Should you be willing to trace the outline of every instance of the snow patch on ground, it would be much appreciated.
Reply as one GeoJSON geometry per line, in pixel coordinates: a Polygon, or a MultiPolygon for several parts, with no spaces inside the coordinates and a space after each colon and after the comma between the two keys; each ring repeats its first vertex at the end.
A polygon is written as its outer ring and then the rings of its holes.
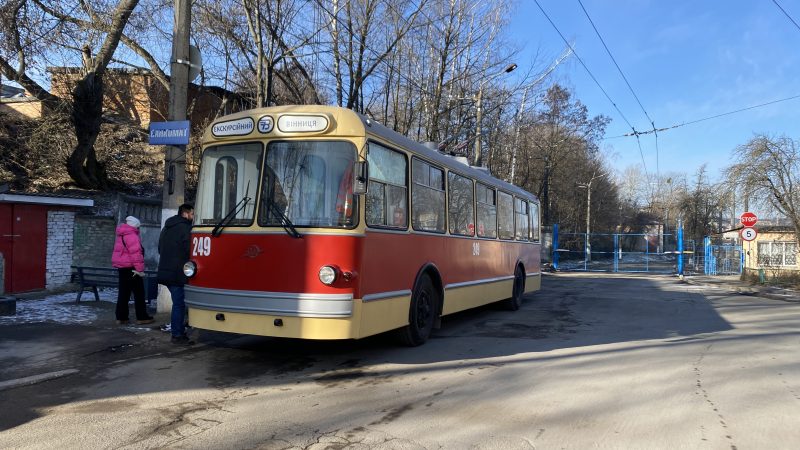
{"type": "MultiPolygon", "coordinates": [[[[79,304],[75,304],[76,292],[57,294],[38,299],[18,299],[16,303],[16,316],[0,316],[0,325],[52,322],[67,324],[89,324],[98,319],[98,314],[108,315],[108,310],[97,308],[93,293],[84,293],[79,304]]],[[[117,295],[117,289],[99,289],[100,302],[116,303],[117,295]]],[[[113,311],[108,319],[113,322],[113,311]]]]}

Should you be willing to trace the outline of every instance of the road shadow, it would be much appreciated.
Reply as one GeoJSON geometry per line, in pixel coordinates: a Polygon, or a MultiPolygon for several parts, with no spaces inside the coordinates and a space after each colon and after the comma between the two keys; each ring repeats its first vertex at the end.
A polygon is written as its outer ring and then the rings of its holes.
{"type": "MultiPolygon", "coordinates": [[[[721,316],[714,299],[670,277],[610,276],[600,274],[560,275],[545,275],[541,292],[527,295],[520,311],[505,311],[491,305],[445,317],[441,326],[424,346],[414,348],[400,347],[389,333],[355,341],[313,341],[245,336],[211,332],[197,332],[199,344],[188,348],[173,348],[159,332],[101,330],[85,327],[68,328],[28,326],[16,329],[15,339],[24,340],[25,336],[44,345],[57,346],[60,338],[72,356],[59,364],[80,366],[82,373],[38,385],[15,388],[0,393],[16,413],[0,415],[0,432],[38,418],[41,410],[79,400],[109,401],[114,398],[186,389],[227,388],[246,385],[289,389],[296,383],[313,382],[325,389],[356,380],[360,383],[381,383],[398,374],[446,370],[491,364],[491,359],[513,356],[520,361],[571,357],[553,350],[581,348],[581,354],[623,352],[630,349],[604,347],[603,344],[636,343],[636,347],[691,344],[696,339],[733,329],[732,325],[721,316]],[[133,372],[146,374],[159,382],[130,381],[133,372]],[[184,378],[185,372],[197,375],[184,378]],[[124,365],[127,371],[117,369],[124,365]]],[[[3,363],[13,364],[13,360],[2,358],[3,363]]],[[[0,339],[7,337],[0,328],[0,339]]]]}

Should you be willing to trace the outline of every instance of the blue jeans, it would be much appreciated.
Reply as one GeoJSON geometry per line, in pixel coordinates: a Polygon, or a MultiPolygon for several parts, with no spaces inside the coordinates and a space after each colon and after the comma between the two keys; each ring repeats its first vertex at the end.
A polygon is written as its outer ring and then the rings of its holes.
{"type": "Polygon", "coordinates": [[[172,299],[171,326],[171,333],[173,337],[179,337],[185,335],[185,316],[186,312],[184,288],[183,286],[175,286],[169,285],[167,287],[171,295],[172,299]]]}

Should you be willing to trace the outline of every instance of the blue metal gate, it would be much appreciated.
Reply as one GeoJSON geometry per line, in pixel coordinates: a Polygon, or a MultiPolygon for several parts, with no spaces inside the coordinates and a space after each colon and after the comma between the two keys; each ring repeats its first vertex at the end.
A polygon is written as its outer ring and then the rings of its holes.
{"type": "Polygon", "coordinates": [[[709,275],[737,275],[742,273],[745,255],[741,246],[732,244],[727,244],[713,245],[711,237],[704,237],[704,274],[709,275]]]}

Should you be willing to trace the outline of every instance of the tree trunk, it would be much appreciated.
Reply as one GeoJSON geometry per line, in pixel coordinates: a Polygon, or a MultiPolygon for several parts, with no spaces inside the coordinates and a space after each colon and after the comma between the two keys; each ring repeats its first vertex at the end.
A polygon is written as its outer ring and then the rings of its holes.
{"type": "Polygon", "coordinates": [[[71,120],[75,128],[77,144],[67,161],[67,170],[70,176],[80,188],[99,189],[107,187],[107,177],[104,166],[97,159],[94,144],[99,134],[102,120],[103,79],[101,74],[91,72],[80,80],[73,91],[73,107],[71,120]]]}

